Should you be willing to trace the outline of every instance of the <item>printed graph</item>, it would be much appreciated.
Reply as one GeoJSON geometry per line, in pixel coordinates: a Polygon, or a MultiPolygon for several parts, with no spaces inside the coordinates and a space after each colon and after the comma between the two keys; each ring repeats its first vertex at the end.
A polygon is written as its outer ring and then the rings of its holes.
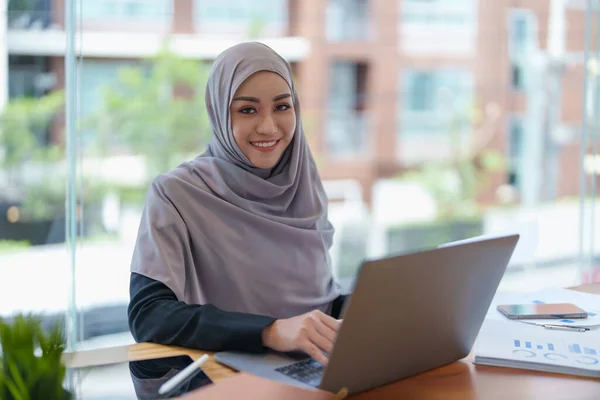
{"type": "Polygon", "coordinates": [[[553,343],[538,344],[534,344],[533,345],[531,341],[523,341],[516,339],[513,341],[515,349],[530,349],[534,348],[538,350],[545,350],[554,351],[555,347],[553,343]]]}
{"type": "Polygon", "coordinates": [[[570,343],[536,342],[532,340],[512,339],[512,353],[516,356],[528,358],[534,358],[538,357],[557,362],[571,362],[582,365],[589,366],[600,365],[600,348],[596,347],[592,347],[573,342],[570,343]]]}

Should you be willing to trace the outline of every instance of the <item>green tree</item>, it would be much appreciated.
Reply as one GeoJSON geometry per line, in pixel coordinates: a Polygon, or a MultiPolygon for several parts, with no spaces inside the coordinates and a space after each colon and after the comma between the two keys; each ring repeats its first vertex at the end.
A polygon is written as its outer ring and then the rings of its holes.
{"type": "Polygon", "coordinates": [[[102,102],[98,111],[84,121],[84,125],[96,131],[97,137],[94,148],[102,155],[109,155],[115,146],[125,147],[130,154],[140,155],[144,157],[149,179],[172,168],[192,154],[201,152],[210,138],[210,129],[205,106],[204,91],[208,76],[208,67],[202,62],[183,59],[165,47],[142,67],[124,67],[119,71],[117,82],[102,88],[102,102]]]}
{"type": "Polygon", "coordinates": [[[16,185],[22,183],[22,170],[27,161],[55,161],[61,157],[62,151],[58,145],[48,146],[42,143],[41,136],[48,128],[56,114],[64,102],[64,95],[62,91],[55,91],[39,98],[25,97],[11,100],[0,114],[0,148],[2,152],[0,156],[0,166],[9,173],[10,183],[16,185]]]}
{"type": "Polygon", "coordinates": [[[449,158],[435,162],[429,162],[415,170],[401,175],[400,179],[416,181],[425,187],[436,201],[437,207],[437,217],[441,220],[456,220],[479,217],[481,212],[477,197],[489,186],[491,177],[504,168],[504,156],[497,150],[488,148],[489,142],[493,138],[499,111],[492,105],[484,111],[476,107],[455,111],[448,125],[448,132],[451,139],[452,152],[449,158]]]}

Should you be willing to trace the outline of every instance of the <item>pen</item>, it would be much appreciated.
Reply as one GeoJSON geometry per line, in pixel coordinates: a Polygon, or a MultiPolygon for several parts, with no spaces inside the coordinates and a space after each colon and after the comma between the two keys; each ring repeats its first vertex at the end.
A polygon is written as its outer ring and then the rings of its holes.
{"type": "Polygon", "coordinates": [[[557,325],[547,324],[542,325],[545,329],[556,330],[572,331],[581,332],[589,331],[589,328],[572,326],[557,325]]]}
{"type": "Polygon", "coordinates": [[[176,389],[184,383],[187,379],[192,377],[200,371],[200,367],[210,358],[206,353],[199,358],[191,364],[189,365],[159,387],[158,394],[162,396],[171,392],[176,389]]]}

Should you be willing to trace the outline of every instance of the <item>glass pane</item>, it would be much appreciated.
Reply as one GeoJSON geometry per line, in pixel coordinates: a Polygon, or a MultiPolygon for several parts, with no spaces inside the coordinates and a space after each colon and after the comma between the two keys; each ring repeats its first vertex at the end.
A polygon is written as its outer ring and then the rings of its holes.
{"type": "MultiPolygon", "coordinates": [[[[53,35],[65,17],[46,1],[6,1],[0,1],[0,322],[3,326],[0,355],[5,366],[10,353],[18,357],[25,381],[34,381],[33,372],[39,359],[25,352],[21,344],[40,336],[38,327],[43,327],[46,334],[53,327],[65,328],[65,320],[72,327],[70,294],[72,290],[71,271],[69,260],[67,226],[71,219],[65,208],[68,171],[64,141],[66,97],[63,84],[64,65],[59,57],[52,57],[35,46],[43,42],[46,48],[61,48],[65,44],[63,35],[53,35]],[[5,325],[13,327],[16,341],[7,346],[5,325]],[[31,356],[28,366],[23,367],[25,355],[31,356]]],[[[30,392],[31,397],[56,397],[49,391],[43,394],[30,392]]],[[[0,397],[4,396],[4,379],[2,381],[0,397]]],[[[59,363],[51,368],[59,370],[59,363]]],[[[8,372],[1,373],[5,379],[8,372]]],[[[76,219],[83,215],[77,212],[76,219]]]]}
{"type": "MultiPolygon", "coordinates": [[[[203,95],[210,65],[221,51],[235,43],[256,39],[268,44],[291,63],[302,106],[302,123],[329,200],[328,216],[336,231],[330,251],[332,270],[345,288],[349,288],[363,260],[426,248],[483,234],[518,232],[523,236],[501,284],[501,290],[532,291],[549,286],[568,286],[600,280],[596,202],[600,116],[600,17],[598,8],[587,10],[583,1],[509,2],[466,0],[327,1],[281,0],[96,0],[1,1],[0,38],[0,318],[28,311],[49,320],[67,321],[69,346],[82,349],[134,343],[128,324],[130,265],[148,188],[153,179],[203,152],[211,136],[203,95]]],[[[103,396],[105,374],[92,375],[80,382],[86,396],[103,396]]],[[[113,368],[125,390],[113,396],[130,394],[130,380],[121,364],[113,368]]]]}
{"type": "MultiPolygon", "coordinates": [[[[600,126],[600,81],[599,76],[600,44],[598,40],[600,36],[600,13],[596,3],[592,2],[593,8],[586,11],[586,47],[584,55],[584,78],[585,90],[582,96],[584,100],[583,105],[584,119],[581,129],[582,144],[581,153],[583,167],[580,178],[581,191],[580,204],[580,265],[581,278],[583,282],[600,282],[600,267],[598,263],[598,253],[599,237],[597,229],[598,225],[598,205],[596,200],[598,188],[598,174],[600,173],[598,161],[599,139],[598,130],[600,126]]],[[[577,8],[584,9],[580,3],[577,8]]]]}

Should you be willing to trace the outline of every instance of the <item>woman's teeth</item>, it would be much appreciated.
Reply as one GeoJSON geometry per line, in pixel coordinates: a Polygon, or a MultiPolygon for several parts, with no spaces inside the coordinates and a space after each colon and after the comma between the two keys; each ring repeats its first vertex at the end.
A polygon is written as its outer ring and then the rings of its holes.
{"type": "Polygon", "coordinates": [[[270,142],[258,142],[250,143],[254,146],[259,147],[270,147],[274,146],[277,142],[278,141],[272,141],[270,142]]]}

